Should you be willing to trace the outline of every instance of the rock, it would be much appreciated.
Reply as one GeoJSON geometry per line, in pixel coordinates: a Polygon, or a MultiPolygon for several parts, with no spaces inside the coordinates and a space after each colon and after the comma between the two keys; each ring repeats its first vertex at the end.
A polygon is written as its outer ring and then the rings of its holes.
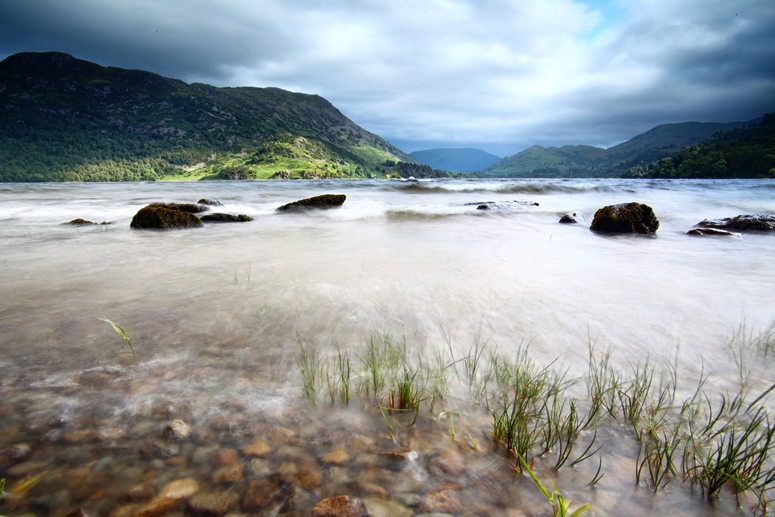
{"type": "Polygon", "coordinates": [[[65,517],[89,517],[89,515],[86,511],[81,508],[79,508],[67,514],[65,517]]]}
{"type": "Polygon", "coordinates": [[[356,498],[346,495],[340,495],[322,500],[314,506],[311,513],[312,517],[361,517],[366,514],[366,510],[362,501],[356,498]]]}
{"type": "Polygon", "coordinates": [[[699,236],[711,236],[742,238],[742,234],[732,232],[725,230],[713,228],[708,228],[698,227],[688,231],[686,235],[699,236]]]}
{"type": "Polygon", "coordinates": [[[166,497],[174,499],[186,499],[196,494],[199,490],[199,486],[196,480],[192,478],[186,478],[173,481],[163,486],[159,493],[160,498],[166,497]]]}
{"type": "Polygon", "coordinates": [[[174,210],[178,210],[194,214],[203,212],[208,210],[208,208],[199,204],[183,203],[167,203],[166,206],[167,207],[174,210]]]}
{"type": "Polygon", "coordinates": [[[274,482],[262,480],[253,480],[249,485],[243,496],[242,505],[242,510],[250,510],[264,508],[280,495],[280,487],[274,482]]]}
{"type": "Polygon", "coordinates": [[[148,503],[140,507],[135,513],[135,517],[157,517],[163,515],[176,509],[181,505],[183,500],[169,497],[157,497],[148,503]]]}
{"type": "Polygon", "coordinates": [[[30,445],[26,443],[20,443],[0,449],[0,464],[5,463],[15,463],[26,459],[31,455],[32,451],[30,445]]]}
{"type": "Polygon", "coordinates": [[[198,199],[197,204],[211,206],[223,206],[222,203],[216,200],[206,199],[207,198],[203,198],[199,200],[198,199]]]}
{"type": "Polygon", "coordinates": [[[293,211],[301,211],[311,209],[325,209],[339,207],[345,202],[347,196],[339,194],[326,194],[317,196],[300,200],[276,208],[278,212],[293,211]]]}
{"type": "Polygon", "coordinates": [[[413,515],[413,511],[400,503],[396,501],[387,500],[376,498],[368,498],[363,501],[369,516],[370,517],[410,517],[413,515]]]}
{"type": "Polygon", "coordinates": [[[739,215],[733,218],[726,218],[715,220],[704,220],[694,226],[700,228],[712,228],[722,230],[743,232],[756,231],[775,231],[775,215],[769,215],[755,214],[753,215],[739,215]]]}
{"type": "Polygon", "coordinates": [[[467,468],[466,458],[459,451],[452,449],[450,449],[434,460],[434,465],[444,473],[451,476],[457,476],[463,473],[467,468]]]}
{"type": "Polygon", "coordinates": [[[257,458],[252,458],[247,464],[248,473],[253,477],[264,478],[270,476],[274,471],[274,470],[270,461],[257,458]]]}
{"type": "Polygon", "coordinates": [[[154,203],[143,208],[137,212],[130,223],[130,227],[136,229],[172,229],[202,227],[203,225],[202,221],[190,212],[176,208],[181,205],[154,203]]]}
{"type": "Polygon", "coordinates": [[[340,448],[338,448],[326,454],[321,458],[321,462],[325,464],[331,464],[340,465],[346,463],[350,458],[346,452],[340,448]]]}
{"type": "Polygon", "coordinates": [[[219,516],[225,514],[236,507],[239,500],[239,496],[236,492],[227,491],[225,492],[200,492],[193,496],[188,502],[189,507],[196,515],[213,516],[219,516]]]}
{"type": "Polygon", "coordinates": [[[423,497],[418,508],[419,513],[443,513],[456,514],[463,513],[462,505],[456,492],[452,490],[438,490],[440,491],[430,492],[423,497]]]}
{"type": "Polygon", "coordinates": [[[232,483],[240,481],[243,479],[243,475],[241,467],[237,464],[234,465],[223,467],[215,471],[212,479],[214,483],[232,483]]]}
{"type": "Polygon", "coordinates": [[[239,455],[236,450],[228,448],[226,449],[219,449],[211,458],[211,463],[217,467],[221,467],[235,465],[239,463],[239,455]]]}
{"type": "Polygon", "coordinates": [[[218,213],[214,213],[201,216],[201,221],[208,222],[224,223],[229,222],[245,222],[252,221],[253,218],[244,214],[234,215],[235,214],[218,213]]]}
{"type": "Polygon", "coordinates": [[[646,234],[656,232],[659,227],[659,222],[650,206],[633,202],[624,204],[611,205],[601,208],[595,214],[590,229],[597,232],[604,233],[639,233],[646,234]]]}
{"type": "Polygon", "coordinates": [[[132,501],[147,501],[154,497],[156,492],[152,484],[148,482],[144,482],[130,488],[124,492],[124,497],[132,501]]]}
{"type": "Polygon", "coordinates": [[[299,487],[292,487],[287,503],[287,510],[293,513],[300,514],[308,514],[316,501],[316,497],[311,492],[299,487]]]}
{"type": "Polygon", "coordinates": [[[486,204],[481,204],[476,207],[477,210],[490,210],[490,205],[486,204]]]}
{"type": "Polygon", "coordinates": [[[271,448],[262,440],[258,439],[244,448],[242,451],[243,454],[247,456],[253,456],[260,457],[265,455],[271,451],[271,448]]]}
{"type": "Polygon", "coordinates": [[[405,506],[414,508],[420,504],[422,498],[418,494],[412,493],[398,493],[393,495],[393,499],[405,506]]]}
{"type": "Polygon", "coordinates": [[[177,419],[167,423],[167,424],[164,430],[164,437],[169,440],[173,440],[180,441],[186,439],[190,435],[191,429],[184,421],[177,419]]]}
{"type": "Polygon", "coordinates": [[[573,214],[566,214],[561,217],[559,221],[559,223],[568,224],[573,224],[578,223],[577,217],[578,217],[576,213],[571,213],[573,214]]]}
{"type": "Polygon", "coordinates": [[[289,429],[282,427],[276,427],[269,431],[268,435],[275,443],[280,444],[289,443],[293,441],[296,437],[296,433],[289,429]]]}
{"type": "Polygon", "coordinates": [[[77,218],[65,223],[62,224],[67,224],[75,226],[94,225],[98,224],[97,223],[87,220],[81,218],[77,218]]]}

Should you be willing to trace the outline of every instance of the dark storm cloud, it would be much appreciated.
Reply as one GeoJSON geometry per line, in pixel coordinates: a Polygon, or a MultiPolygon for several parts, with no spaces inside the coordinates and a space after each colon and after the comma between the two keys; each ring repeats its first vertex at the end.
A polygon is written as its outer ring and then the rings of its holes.
{"type": "Polygon", "coordinates": [[[0,3],[0,58],[16,52],[57,50],[106,65],[145,69],[167,76],[222,85],[276,86],[325,96],[355,122],[411,151],[423,147],[478,147],[505,156],[533,144],[554,145],[581,143],[606,146],[621,142],[658,124],[690,120],[713,121],[748,120],[775,108],[775,2],[750,0],[617,1],[612,9],[607,1],[544,0],[540,2],[507,2],[500,0],[436,0],[418,1],[335,0],[324,3],[310,0],[204,1],[141,0],[125,4],[92,0],[5,0],[0,3]]]}

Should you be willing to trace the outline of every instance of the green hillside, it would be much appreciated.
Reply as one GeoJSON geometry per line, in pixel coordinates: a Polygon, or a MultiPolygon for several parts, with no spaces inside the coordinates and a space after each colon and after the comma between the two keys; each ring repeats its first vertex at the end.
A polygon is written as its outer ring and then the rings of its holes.
{"type": "Polygon", "coordinates": [[[650,163],[656,160],[675,155],[681,148],[699,143],[719,131],[744,127],[748,122],[720,123],[709,123],[688,122],[684,123],[660,125],[625,142],[607,149],[583,145],[552,147],[533,146],[515,155],[506,158],[482,171],[483,175],[491,177],[619,177],[629,168],[650,163]]]}
{"type": "Polygon", "coordinates": [[[104,67],[59,52],[14,54],[0,63],[0,181],[112,181],[253,178],[336,178],[385,176],[382,164],[389,160],[414,163],[412,158],[379,137],[359,127],[321,96],[294,93],[275,88],[218,88],[203,84],[190,84],[143,71],[104,67]]]}
{"type": "Polygon", "coordinates": [[[775,178],[775,114],[766,114],[759,123],[751,124],[744,128],[738,128],[717,133],[699,144],[686,147],[672,157],[659,160],[644,166],[632,167],[625,172],[625,177],[674,178],[775,178]]]}
{"type": "Polygon", "coordinates": [[[436,149],[423,150],[410,153],[413,159],[422,164],[438,169],[459,172],[472,172],[481,170],[501,160],[496,156],[479,149],[469,148],[440,148],[436,149]]]}

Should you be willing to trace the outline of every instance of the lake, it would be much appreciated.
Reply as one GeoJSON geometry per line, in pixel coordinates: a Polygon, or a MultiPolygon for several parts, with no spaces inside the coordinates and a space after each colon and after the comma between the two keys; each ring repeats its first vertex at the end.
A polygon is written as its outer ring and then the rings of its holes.
{"type": "MultiPolygon", "coordinates": [[[[609,350],[612,368],[625,374],[647,364],[655,368],[654,384],[667,383],[675,371],[676,406],[692,395],[701,378],[708,398],[738,393],[744,377],[749,402],[775,382],[769,350],[775,319],[775,235],[748,233],[739,238],[705,238],[685,235],[699,221],[755,213],[775,214],[775,180],[704,181],[592,180],[394,180],[0,185],[0,367],[0,476],[8,479],[0,513],[62,516],[80,506],[92,515],[161,515],[172,511],[209,514],[306,515],[316,500],[345,493],[366,501],[369,514],[550,515],[530,477],[514,473],[502,458],[517,462],[492,436],[497,396],[472,392],[462,358],[482,349],[482,358],[528,355],[537,368],[564,375],[567,398],[587,399],[590,355],[599,360],[609,350]],[[152,202],[195,202],[202,197],[221,202],[214,211],[251,215],[254,221],[167,232],[131,230],[128,224],[139,209],[152,202]],[[419,413],[397,411],[389,387],[366,393],[369,343],[399,348],[423,381],[419,413]],[[651,205],[661,224],[655,235],[599,235],[588,229],[597,208],[632,200],[651,205]],[[200,491],[228,510],[201,509],[207,502],[182,497],[166,509],[148,508],[175,479],[196,480],[200,491]],[[275,213],[279,205],[327,192],[348,196],[342,208],[302,213],[275,213]],[[343,354],[351,360],[352,401],[330,400],[331,375],[343,354]],[[313,396],[304,397],[303,352],[321,361],[313,396]],[[452,489],[466,511],[445,511],[428,496],[452,489]],[[124,328],[138,357],[128,357],[129,345],[103,317],[124,328]],[[463,454],[464,470],[447,466],[448,450],[463,454]],[[177,436],[167,427],[175,419],[187,424],[186,436],[177,436]],[[585,223],[558,224],[564,213],[577,213],[585,223]],[[76,217],[111,225],[63,226],[76,217]],[[271,450],[259,455],[244,450],[258,440],[271,450]],[[432,365],[448,376],[435,392],[432,365]]],[[[739,510],[730,489],[708,502],[700,487],[678,477],[654,494],[653,483],[635,476],[640,445],[622,419],[610,417],[599,423],[595,458],[553,471],[553,451],[535,450],[537,474],[549,486],[550,477],[575,506],[588,501],[591,515],[733,515],[739,510]],[[604,477],[589,489],[599,465],[604,477]]],[[[579,432],[576,457],[593,438],[593,428],[579,432]]],[[[756,499],[748,492],[739,501],[746,515],[756,499]]]]}

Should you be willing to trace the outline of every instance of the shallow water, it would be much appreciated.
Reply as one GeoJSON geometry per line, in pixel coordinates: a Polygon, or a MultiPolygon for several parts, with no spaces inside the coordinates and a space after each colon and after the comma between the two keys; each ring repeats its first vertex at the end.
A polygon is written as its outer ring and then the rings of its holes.
{"type": "MultiPolygon", "coordinates": [[[[775,235],[748,234],[741,238],[693,238],[684,233],[702,219],[775,212],[774,181],[494,180],[446,181],[351,181],[0,185],[0,364],[4,368],[0,384],[0,447],[29,443],[30,453],[21,460],[4,459],[0,471],[11,487],[33,474],[48,472],[40,483],[0,504],[4,514],[63,515],[80,505],[99,516],[129,504],[125,491],[147,477],[156,491],[170,479],[194,477],[204,484],[242,493],[248,480],[272,477],[285,463],[321,457],[353,432],[376,440],[336,474],[321,464],[322,482],[311,490],[316,498],[349,490],[365,496],[352,479],[366,471],[392,495],[458,483],[472,515],[519,508],[527,515],[542,515],[543,508],[528,480],[514,476],[500,459],[502,451],[484,446],[462,479],[434,474],[433,458],[452,445],[448,422],[426,419],[394,440],[385,435],[385,422],[373,404],[347,410],[316,409],[301,398],[297,360],[299,340],[332,354],[338,344],[357,355],[374,332],[402,336],[420,354],[449,346],[460,355],[478,340],[507,354],[528,343],[535,361],[579,375],[585,371],[590,340],[600,349],[613,348],[616,364],[675,362],[687,390],[703,370],[710,374],[709,389],[720,392],[737,389],[738,370],[726,342],[742,327],[754,336],[775,320],[775,235]],[[220,200],[223,212],[249,214],[255,221],[170,232],[130,231],[129,222],[138,209],[152,202],[193,202],[202,197],[220,200]],[[656,236],[600,236],[588,231],[588,224],[559,225],[559,215],[575,211],[589,221],[600,206],[633,200],[651,205],[662,223],[656,236]],[[229,484],[213,482],[207,447],[240,449],[261,436],[274,448],[264,472],[250,471],[248,458],[240,458],[245,480],[229,484]],[[341,209],[304,214],[275,214],[280,204],[322,193],[344,193],[348,199],[341,209]],[[157,442],[170,418],[183,418],[194,430],[194,439],[165,452],[157,442]],[[378,453],[397,446],[395,442],[422,452],[419,462],[399,469],[381,464],[378,453]],[[131,330],[138,360],[124,358],[121,338],[100,316],[131,330]],[[273,442],[268,434],[278,425],[296,433],[289,443],[273,442]],[[113,225],[76,227],[59,224],[78,217],[113,225]],[[70,471],[77,470],[86,480],[78,491],[70,471]],[[492,210],[476,210],[483,202],[495,202],[492,210]]],[[[729,497],[711,506],[689,487],[675,481],[658,497],[615,471],[634,461],[633,444],[614,424],[606,431],[607,477],[593,490],[583,487],[597,466],[560,470],[555,479],[577,501],[590,501],[593,515],[646,515],[679,507],[687,514],[726,515],[737,511],[729,497]],[[626,500],[634,508],[620,514],[607,507],[626,500]]],[[[485,408],[468,411],[466,428],[482,443],[492,423],[485,408]]],[[[753,377],[764,387],[772,383],[771,358],[748,357],[753,377]]],[[[470,403],[457,391],[445,409],[468,407],[470,403]]]]}

